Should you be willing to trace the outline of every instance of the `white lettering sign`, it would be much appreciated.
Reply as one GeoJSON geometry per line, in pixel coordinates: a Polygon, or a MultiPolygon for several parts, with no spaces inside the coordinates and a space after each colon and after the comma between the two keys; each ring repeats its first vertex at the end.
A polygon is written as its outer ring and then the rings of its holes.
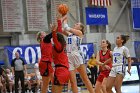
{"type": "Polygon", "coordinates": [[[103,14],[89,14],[89,18],[105,18],[105,15],[103,14]]]}
{"type": "Polygon", "coordinates": [[[24,56],[25,58],[25,60],[27,64],[30,64],[33,63],[31,64],[35,63],[37,58],[41,58],[40,47],[34,47],[36,48],[30,47],[26,47],[24,51],[23,48],[17,47],[15,48],[14,49],[12,55],[12,59],[16,58],[15,57],[15,53],[18,52],[19,52],[19,54],[24,56]],[[30,61],[31,60],[33,61],[30,61]]]}

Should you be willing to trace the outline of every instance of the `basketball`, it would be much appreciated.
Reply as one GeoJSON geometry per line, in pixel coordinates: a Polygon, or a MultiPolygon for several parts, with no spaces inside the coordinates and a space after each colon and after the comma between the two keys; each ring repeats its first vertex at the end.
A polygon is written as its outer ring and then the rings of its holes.
{"type": "Polygon", "coordinates": [[[65,4],[60,4],[58,7],[58,11],[61,15],[62,13],[62,16],[66,15],[69,10],[68,6],[65,4]]]}

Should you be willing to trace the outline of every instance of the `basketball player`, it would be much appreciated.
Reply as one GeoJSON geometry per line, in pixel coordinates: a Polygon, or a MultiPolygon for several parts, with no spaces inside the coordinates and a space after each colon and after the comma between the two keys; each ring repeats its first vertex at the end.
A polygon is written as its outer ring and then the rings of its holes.
{"type": "Polygon", "coordinates": [[[76,79],[76,74],[75,70],[76,68],[79,73],[82,79],[82,80],[90,93],[94,93],[94,92],[91,82],[89,80],[87,75],[85,66],[82,55],[81,56],[80,46],[82,39],[84,35],[84,25],[80,23],[76,23],[73,28],[69,27],[67,23],[67,18],[68,17],[64,16],[66,18],[62,18],[64,19],[63,21],[64,25],[63,29],[64,28],[63,34],[65,34],[67,36],[66,41],[67,44],[66,47],[68,58],[70,69],[69,67],[70,73],[70,80],[72,88],[73,93],[78,93],[78,91],[76,79]]]}
{"type": "Polygon", "coordinates": [[[110,71],[110,70],[112,67],[112,57],[111,59],[112,52],[110,51],[111,49],[111,45],[109,41],[107,40],[102,40],[101,43],[101,50],[97,52],[96,60],[98,65],[99,65],[99,69],[100,73],[97,79],[95,86],[95,92],[97,93],[101,93],[104,92],[102,93],[107,93],[106,88],[107,79],[109,75],[110,71]],[[104,65],[105,64],[107,65],[104,65]]]}
{"type": "Polygon", "coordinates": [[[131,59],[130,55],[129,50],[126,46],[124,46],[127,41],[129,37],[130,36],[123,35],[119,35],[116,39],[116,45],[117,45],[114,49],[112,54],[113,56],[113,66],[109,75],[107,82],[107,93],[112,93],[112,90],[113,84],[115,87],[116,93],[122,93],[121,90],[121,88],[124,76],[125,76],[126,62],[127,60],[128,62],[128,68],[127,72],[131,75],[130,68],[131,70],[131,59]],[[115,85],[114,84],[115,83],[115,85]]]}
{"type": "Polygon", "coordinates": [[[51,27],[52,29],[53,43],[54,41],[53,53],[55,68],[53,83],[52,88],[52,93],[61,93],[63,88],[64,84],[68,83],[70,75],[69,68],[68,59],[66,51],[66,42],[62,34],[60,33],[56,33],[56,30],[58,30],[56,26],[52,25],[51,27]]]}
{"type": "Polygon", "coordinates": [[[42,90],[41,88],[42,92],[40,93],[46,93],[46,92],[48,88],[49,83],[53,76],[53,72],[54,72],[52,67],[51,64],[53,60],[52,57],[52,42],[51,44],[52,33],[51,33],[47,35],[46,34],[45,32],[41,31],[42,32],[38,32],[37,35],[37,40],[40,44],[41,52],[41,58],[39,63],[39,67],[40,73],[42,77],[42,81],[43,85],[42,86],[42,90]]]}

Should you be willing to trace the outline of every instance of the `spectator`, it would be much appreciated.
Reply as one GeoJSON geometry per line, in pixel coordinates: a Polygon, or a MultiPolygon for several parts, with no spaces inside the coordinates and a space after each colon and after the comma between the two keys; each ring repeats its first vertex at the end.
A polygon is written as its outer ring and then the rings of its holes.
{"type": "MultiPolygon", "coordinates": [[[[27,92],[28,93],[32,93],[36,92],[36,89],[37,91],[36,86],[37,85],[35,73],[30,73],[26,75],[25,80],[25,84],[27,92]]],[[[37,93],[41,93],[39,92],[37,92],[37,93]]]]}
{"type": "Polygon", "coordinates": [[[97,68],[95,55],[93,54],[91,58],[89,59],[87,64],[89,69],[90,69],[91,75],[91,76],[90,80],[94,88],[95,82],[96,84],[97,74],[97,68]]]}
{"type": "Polygon", "coordinates": [[[2,76],[3,70],[0,65],[0,93],[2,92],[3,87],[2,80],[2,76]]]}
{"type": "Polygon", "coordinates": [[[7,77],[8,75],[9,87],[10,93],[12,93],[12,91],[14,84],[14,77],[11,71],[9,70],[11,69],[6,69],[7,77]]]}
{"type": "Polygon", "coordinates": [[[25,82],[24,80],[25,86],[27,86],[27,89],[30,90],[26,92],[31,93],[32,93],[32,88],[30,80],[31,79],[31,75],[29,74],[27,74],[25,78],[25,82]]]}
{"type": "Polygon", "coordinates": [[[7,82],[8,80],[7,76],[5,72],[5,69],[2,68],[2,70],[1,81],[2,85],[1,92],[4,93],[6,93],[7,89],[6,91],[6,84],[9,84],[9,82],[7,82]]]}
{"type": "Polygon", "coordinates": [[[13,59],[11,63],[12,68],[12,72],[14,76],[15,74],[15,93],[19,93],[18,90],[18,85],[19,79],[21,81],[22,93],[25,93],[25,89],[24,80],[24,70],[26,75],[27,74],[27,70],[26,67],[24,60],[20,57],[18,52],[15,53],[16,58],[13,59]]]}
{"type": "Polygon", "coordinates": [[[37,86],[37,93],[39,92],[39,89],[42,84],[42,78],[40,74],[39,69],[38,63],[37,62],[34,66],[35,76],[36,76],[37,86]]]}

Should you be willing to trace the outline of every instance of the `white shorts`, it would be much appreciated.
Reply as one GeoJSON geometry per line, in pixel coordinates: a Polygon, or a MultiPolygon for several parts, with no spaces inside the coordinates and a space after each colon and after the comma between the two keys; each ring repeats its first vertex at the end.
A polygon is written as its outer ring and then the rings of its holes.
{"type": "Polygon", "coordinates": [[[83,57],[79,54],[81,53],[67,53],[68,57],[69,65],[69,70],[72,71],[70,70],[75,70],[77,68],[82,64],[84,64],[84,62],[83,57]]]}
{"type": "Polygon", "coordinates": [[[121,66],[116,66],[112,67],[112,68],[109,75],[111,77],[116,77],[117,74],[121,74],[121,75],[125,76],[125,71],[126,67],[123,65],[119,65],[121,66]]]}

